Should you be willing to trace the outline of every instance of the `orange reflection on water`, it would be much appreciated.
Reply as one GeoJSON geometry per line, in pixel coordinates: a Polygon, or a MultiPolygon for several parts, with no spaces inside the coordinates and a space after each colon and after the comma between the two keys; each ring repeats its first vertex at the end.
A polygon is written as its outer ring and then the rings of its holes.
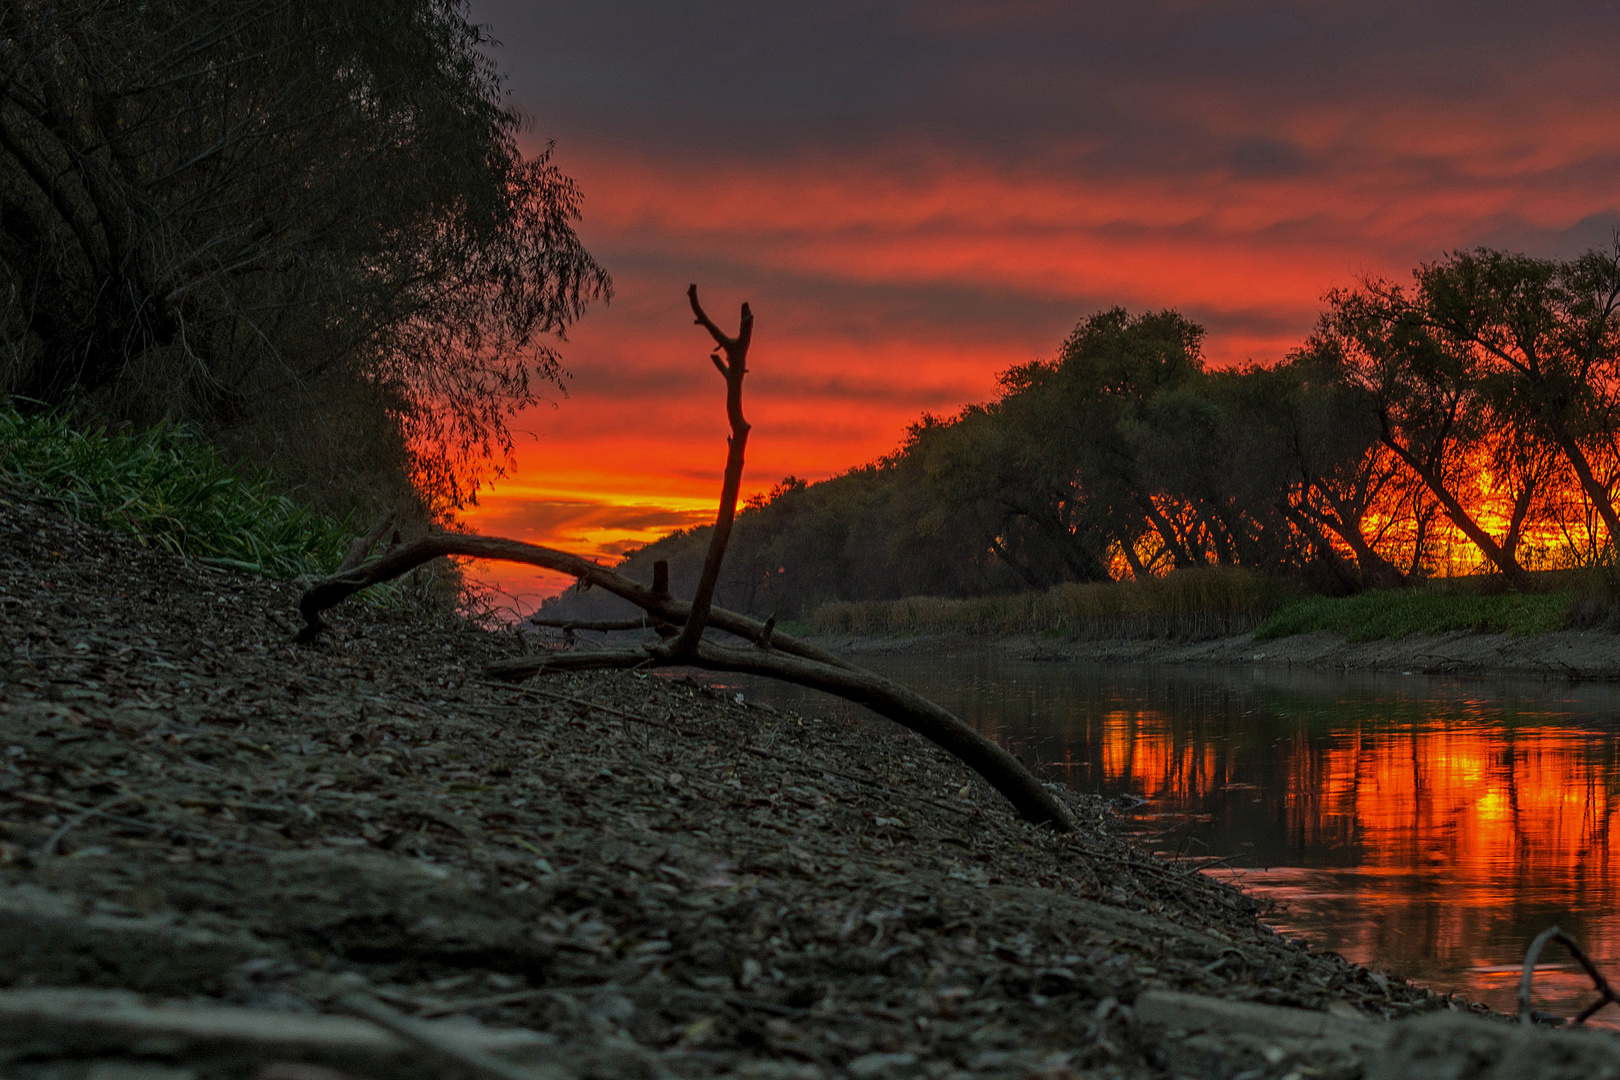
{"type": "MultiPolygon", "coordinates": [[[[1513,901],[1503,888],[1533,887],[1543,899],[1578,906],[1593,875],[1604,878],[1610,862],[1615,801],[1613,760],[1592,733],[1558,728],[1510,729],[1468,721],[1442,721],[1398,731],[1344,734],[1320,756],[1303,747],[1294,749],[1286,811],[1289,826],[1318,844],[1335,841],[1355,845],[1361,866],[1427,871],[1446,884],[1453,905],[1496,906],[1513,901]],[[1320,778],[1309,777],[1312,764],[1321,772],[1320,778]]],[[[1368,896],[1366,903],[1389,898],[1368,896]]]]}
{"type": "Polygon", "coordinates": [[[1212,743],[1176,739],[1164,719],[1149,712],[1111,711],[1104,714],[1102,722],[1102,753],[1104,774],[1108,780],[1129,782],[1146,798],[1183,800],[1197,798],[1225,783],[1223,772],[1219,772],[1217,749],[1212,743]]]}
{"type": "MultiPolygon", "coordinates": [[[[1552,921],[1575,927],[1588,950],[1611,970],[1620,959],[1620,916],[1611,875],[1617,839],[1612,824],[1620,799],[1620,772],[1611,736],[1560,726],[1512,726],[1464,716],[1405,723],[1355,722],[1277,742],[1265,791],[1230,783],[1228,749],[1177,732],[1166,716],[1118,711],[1103,719],[1102,766],[1108,779],[1154,799],[1236,813],[1235,802],[1263,802],[1286,856],[1296,867],[1245,872],[1241,884],[1250,891],[1287,905],[1279,921],[1360,962],[1385,967],[1508,1007],[1527,938],[1552,921]],[[1221,804],[1221,791],[1241,787],[1243,799],[1221,804]]],[[[1549,972],[1540,989],[1545,1003],[1572,1003],[1585,993],[1578,977],[1549,972]]]]}

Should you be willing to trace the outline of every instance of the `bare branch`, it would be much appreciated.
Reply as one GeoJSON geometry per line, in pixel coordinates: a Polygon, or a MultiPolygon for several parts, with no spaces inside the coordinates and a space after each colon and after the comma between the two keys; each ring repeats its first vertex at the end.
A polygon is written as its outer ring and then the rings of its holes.
{"type": "MultiPolygon", "coordinates": [[[[727,380],[727,409],[732,429],[721,501],[700,583],[691,604],[682,604],[669,595],[667,562],[656,563],[651,589],[576,555],[500,538],[437,533],[393,550],[377,560],[314,583],[299,602],[307,625],[298,640],[311,641],[323,628],[319,613],[363,588],[394,578],[435,557],[453,555],[521,562],[568,574],[586,585],[599,586],[636,605],[655,621],[682,629],[673,641],[588,652],[551,652],[491,665],[488,674],[514,680],[542,672],[644,668],[689,665],[711,670],[761,675],[832,693],[866,707],[922,735],[973,769],[1008,799],[1024,820],[1069,832],[1078,828],[1070,809],[1011,753],[937,704],[889,680],[777,630],[774,616],[764,623],[713,606],[712,599],[733,521],[749,427],[741,413],[741,385],[752,326],[752,313],[744,304],[738,337],[725,336],[703,312],[694,285],[687,292],[699,325],[707,327],[727,359],[716,359],[727,380]],[[702,639],[708,624],[753,642],[758,648],[727,648],[702,639]]],[[[532,621],[584,629],[586,623],[536,619],[532,621]]],[[[630,629],[641,624],[617,622],[592,628],[630,629]]]]}
{"type": "MultiPolygon", "coordinates": [[[[326,628],[320,614],[369,586],[392,580],[438,557],[451,556],[508,561],[537,566],[559,572],[628,600],[655,618],[673,625],[685,625],[691,605],[674,599],[665,589],[649,588],[610,569],[573,554],[513,540],[437,531],[395,548],[371,563],[316,581],[301,597],[299,610],[307,623],[296,639],[303,644],[313,640],[326,628]]],[[[709,623],[717,629],[757,643],[765,630],[762,622],[722,608],[711,608],[709,623]]],[[[832,666],[853,667],[848,661],[814,645],[778,632],[772,637],[772,648],[832,666]]]]}
{"type": "Polygon", "coordinates": [[[707,315],[699,302],[696,284],[688,288],[688,298],[698,324],[706,328],[727,358],[722,362],[718,355],[711,358],[725,379],[727,388],[727,414],[731,432],[720,503],[703,569],[692,603],[691,613],[680,636],[668,645],[671,656],[693,655],[706,624],[734,520],[747,439],[750,428],[742,413],[742,381],[746,371],[746,356],[751,339],[753,316],[747,303],[742,304],[739,334],[734,338],[725,335],[707,315]]]}
{"type": "Polygon", "coordinates": [[[1598,1000],[1585,1008],[1576,1016],[1565,1022],[1565,1026],[1580,1026],[1595,1013],[1610,1003],[1620,1003],[1620,996],[1574,939],[1555,925],[1541,932],[1532,942],[1525,956],[1519,994],[1519,1016],[1521,1024],[1532,1025],[1536,1020],[1531,1004],[1531,993],[1535,967],[1541,951],[1549,941],[1556,941],[1563,945],[1584,969],[1600,996],[1598,1000]]]}
{"type": "MultiPolygon", "coordinates": [[[[941,707],[907,689],[772,626],[768,637],[765,624],[725,609],[711,608],[708,621],[717,628],[757,644],[768,640],[769,648],[727,648],[702,640],[692,653],[676,654],[660,643],[585,653],[561,652],[520,658],[490,667],[489,674],[513,680],[542,672],[644,668],[689,665],[710,670],[762,675],[837,694],[918,732],[964,762],[1000,791],[1026,820],[1071,832],[1076,826],[1067,806],[1044,786],[1010,753],[941,707]]],[[[324,628],[319,613],[368,586],[393,579],[434,558],[449,555],[520,562],[565,573],[631,601],[653,617],[673,625],[684,625],[692,607],[575,555],[513,540],[436,532],[348,572],[318,581],[306,591],[299,606],[307,625],[297,640],[309,642],[324,628]]]]}
{"type": "Polygon", "coordinates": [[[548,619],[534,614],[524,621],[537,627],[570,631],[583,630],[601,632],[626,631],[651,628],[657,625],[667,625],[646,616],[633,619],[607,620],[548,619]]]}

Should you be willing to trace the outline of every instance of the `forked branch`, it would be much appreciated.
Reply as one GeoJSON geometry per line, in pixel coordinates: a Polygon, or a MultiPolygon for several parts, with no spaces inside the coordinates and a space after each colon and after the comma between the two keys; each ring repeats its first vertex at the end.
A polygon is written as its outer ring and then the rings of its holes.
{"type": "Polygon", "coordinates": [[[727,336],[707,315],[699,302],[696,284],[691,284],[687,294],[696,322],[707,330],[716,343],[711,359],[724,378],[727,390],[726,409],[731,432],[728,438],[728,452],[719,507],[700,579],[692,603],[691,613],[679,637],[669,645],[671,657],[693,657],[708,618],[734,519],[749,428],[742,411],[742,381],[746,371],[746,356],[751,342],[753,317],[748,304],[742,304],[739,331],[736,337],[727,336]]]}
{"type": "Polygon", "coordinates": [[[587,585],[600,587],[636,605],[672,639],[584,653],[549,652],[492,665],[488,673],[514,680],[550,671],[691,666],[716,671],[761,675],[832,693],[866,707],[926,737],[973,769],[1007,799],[1025,820],[1072,832],[1077,824],[1066,804],[1036,778],[1017,757],[940,706],[895,683],[775,628],[774,619],[763,623],[712,604],[734,517],[749,426],[742,415],[741,389],[753,320],[745,303],[737,337],[726,336],[702,310],[694,286],[687,292],[696,320],[717,343],[713,361],[725,378],[731,435],[720,505],[700,582],[690,604],[675,600],[668,590],[667,567],[657,566],[652,588],[576,555],[511,540],[440,532],[392,549],[373,561],[314,583],[303,595],[299,607],[307,623],[298,640],[310,641],[322,631],[321,612],[364,588],[395,578],[434,558],[449,555],[520,562],[567,574],[587,585]],[[723,646],[703,636],[709,626],[751,642],[751,647],[723,646]]]}

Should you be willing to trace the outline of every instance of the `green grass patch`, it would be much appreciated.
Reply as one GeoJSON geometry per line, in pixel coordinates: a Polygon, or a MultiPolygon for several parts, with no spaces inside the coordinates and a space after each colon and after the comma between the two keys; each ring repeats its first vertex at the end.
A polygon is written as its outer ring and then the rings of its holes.
{"type": "Polygon", "coordinates": [[[1379,590],[1342,598],[1313,597],[1290,604],[1264,622],[1256,632],[1256,638],[1271,639],[1315,631],[1342,633],[1352,642],[1402,638],[1411,634],[1435,634],[1453,631],[1508,634],[1524,636],[1561,630],[1574,598],[1572,593],[1473,595],[1457,592],[1379,590]]]}
{"type": "Polygon", "coordinates": [[[329,572],[340,563],[352,532],[345,523],[335,522],[272,491],[271,477],[261,472],[245,478],[220,459],[214,448],[186,428],[164,425],[139,433],[74,430],[59,412],[25,416],[8,403],[0,406],[0,484],[28,497],[52,503],[85,523],[116,529],[178,554],[211,559],[280,577],[329,572]]]}

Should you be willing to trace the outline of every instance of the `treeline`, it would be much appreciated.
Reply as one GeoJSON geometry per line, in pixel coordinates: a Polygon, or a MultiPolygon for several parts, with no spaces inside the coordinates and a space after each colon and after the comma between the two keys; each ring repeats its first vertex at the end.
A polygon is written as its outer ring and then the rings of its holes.
{"type": "Polygon", "coordinates": [[[545,155],[526,157],[516,143],[522,127],[462,0],[12,0],[0,8],[0,391],[28,410],[68,410],[80,422],[144,427],[159,421],[185,421],[237,456],[274,467],[324,510],[349,510],[358,496],[388,502],[415,491],[437,512],[460,506],[510,446],[504,418],[561,373],[552,341],[591,301],[608,296],[609,281],[574,235],[581,196],[545,155]]]}
{"type": "MultiPolygon", "coordinates": [[[[1133,315],[1117,308],[1085,318],[1050,360],[1004,372],[999,397],[947,419],[924,416],[893,456],[822,483],[787,480],[737,520],[719,602],[754,612],[802,617],[822,602],[928,596],[956,597],[1155,576],[1190,566],[1241,566],[1335,595],[1477,570],[1496,573],[1512,588],[1530,589],[1530,570],[1585,565],[1606,558],[1616,519],[1615,486],[1620,467],[1620,255],[1600,250],[1567,262],[1478,249],[1418,269],[1410,286],[1378,280],[1330,294],[1316,330],[1281,362],[1217,371],[1203,362],[1203,329],[1172,311],[1133,315]]],[[[669,559],[677,591],[695,579],[708,533],[702,528],[671,536],[628,555],[624,569],[647,580],[656,559],[669,559]]]]}

